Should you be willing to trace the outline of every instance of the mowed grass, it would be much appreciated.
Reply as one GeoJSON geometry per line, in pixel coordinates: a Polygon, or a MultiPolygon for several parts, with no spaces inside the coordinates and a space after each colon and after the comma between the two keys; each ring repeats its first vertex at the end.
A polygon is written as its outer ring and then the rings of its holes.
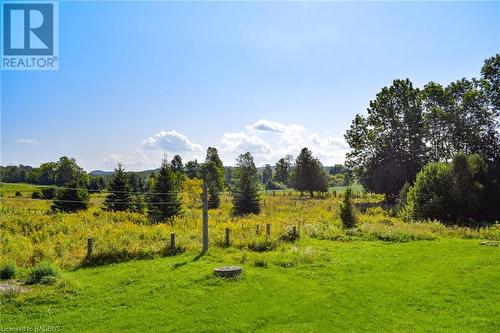
{"type": "Polygon", "coordinates": [[[232,248],[226,249],[212,247],[208,255],[198,258],[195,253],[187,252],[178,256],[128,262],[66,272],[60,282],[53,286],[34,286],[30,291],[15,298],[2,298],[0,327],[4,328],[28,326],[60,326],[62,332],[115,332],[119,331],[142,332],[277,332],[388,331],[397,332],[408,331],[498,332],[500,328],[500,247],[479,246],[480,240],[454,239],[400,243],[387,243],[379,241],[359,241],[343,242],[305,238],[294,244],[286,244],[276,251],[263,253],[251,253],[232,248]],[[244,270],[242,277],[236,280],[216,279],[212,274],[212,268],[227,264],[240,264],[244,270]]]}

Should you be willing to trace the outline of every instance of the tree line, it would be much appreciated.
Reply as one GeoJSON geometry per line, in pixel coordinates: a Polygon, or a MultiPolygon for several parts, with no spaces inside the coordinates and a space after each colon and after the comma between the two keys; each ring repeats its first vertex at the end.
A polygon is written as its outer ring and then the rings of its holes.
{"type": "MultiPolygon", "coordinates": [[[[147,179],[134,173],[127,173],[120,163],[106,182],[103,176],[88,175],[73,159],[65,157],[54,163],[43,163],[39,168],[23,167],[6,167],[11,174],[1,176],[3,181],[29,179],[36,184],[47,185],[58,185],[59,187],[48,186],[34,191],[32,195],[33,199],[53,199],[53,211],[70,212],[87,209],[90,201],[89,191],[94,192],[104,191],[108,193],[103,204],[103,209],[110,211],[123,211],[146,212],[153,222],[167,221],[183,213],[182,194],[190,196],[194,206],[200,201],[200,193],[201,184],[205,183],[207,187],[209,209],[217,209],[220,205],[220,192],[226,189],[231,192],[233,204],[233,215],[258,214],[261,208],[259,191],[268,187],[270,181],[277,183],[284,188],[291,187],[303,193],[307,193],[312,197],[315,192],[327,192],[329,183],[329,176],[321,163],[308,148],[303,148],[295,160],[289,155],[277,161],[274,171],[267,165],[261,174],[257,170],[252,155],[248,152],[239,156],[235,167],[224,166],[216,148],[208,147],[205,162],[200,163],[196,160],[187,162],[184,166],[181,156],[177,155],[169,162],[164,158],[159,169],[149,173],[147,179]],[[20,175],[22,170],[26,171],[25,175],[19,178],[13,178],[15,174],[20,175]],[[35,174],[39,177],[26,177],[35,174]]],[[[333,175],[344,171],[338,165],[335,171],[330,171],[333,175]]]]}
{"type": "Polygon", "coordinates": [[[384,193],[389,202],[411,200],[411,216],[415,218],[441,218],[448,221],[494,219],[500,216],[498,200],[500,196],[500,142],[499,127],[500,105],[500,54],[484,61],[480,78],[460,79],[445,86],[431,81],[421,89],[414,87],[410,80],[394,80],[391,86],[383,88],[369,104],[366,115],[356,115],[349,130],[345,133],[345,138],[351,149],[346,158],[346,166],[354,172],[365,189],[378,193],[384,193]],[[459,199],[460,195],[470,198],[468,213],[456,207],[458,203],[464,203],[464,199],[459,199]],[[440,198],[454,186],[454,195],[449,194],[447,202],[437,203],[436,198],[440,198]],[[433,209],[423,209],[422,205],[434,205],[433,209]],[[467,191],[475,187],[474,195],[467,191]],[[448,200],[455,200],[457,204],[450,204],[448,200]],[[436,189],[429,193],[429,186],[436,189]]]}

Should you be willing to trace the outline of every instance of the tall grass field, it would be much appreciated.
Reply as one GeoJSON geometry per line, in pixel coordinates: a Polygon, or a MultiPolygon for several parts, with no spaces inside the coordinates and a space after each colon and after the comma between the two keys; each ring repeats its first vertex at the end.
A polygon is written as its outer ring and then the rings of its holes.
{"type": "Polygon", "coordinates": [[[0,264],[16,267],[15,277],[1,281],[0,287],[9,291],[1,294],[1,328],[45,327],[66,332],[166,331],[223,332],[410,331],[461,331],[494,332],[500,330],[499,284],[500,280],[500,228],[497,224],[477,229],[447,226],[435,221],[412,223],[402,221],[391,211],[378,206],[383,197],[359,191],[355,194],[358,222],[356,229],[344,229],[338,214],[343,195],[341,188],[314,199],[289,191],[268,191],[261,194],[262,214],[239,218],[231,217],[231,196],[223,194],[221,208],[209,211],[209,252],[201,256],[201,204],[188,209],[170,224],[151,224],[145,214],[109,212],[100,209],[105,193],[91,194],[91,206],[86,212],[63,214],[50,212],[51,201],[30,199],[36,185],[2,184],[0,264]],[[237,279],[224,279],[213,276],[213,268],[224,265],[240,265],[244,273],[237,279]],[[54,268],[54,275],[47,283],[33,284],[26,283],[42,264],[54,268]],[[91,260],[86,258],[88,237],[95,241],[91,260]],[[176,252],[170,249],[170,233],[176,234],[176,252]],[[298,239],[283,237],[294,227],[297,231],[298,239]],[[230,244],[225,243],[226,228],[230,229],[230,244]],[[270,238],[266,234],[266,224],[271,226],[270,238]]]}

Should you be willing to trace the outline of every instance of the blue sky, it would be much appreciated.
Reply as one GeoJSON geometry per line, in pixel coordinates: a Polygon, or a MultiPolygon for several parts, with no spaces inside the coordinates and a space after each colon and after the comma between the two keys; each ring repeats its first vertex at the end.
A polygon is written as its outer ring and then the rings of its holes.
{"type": "Polygon", "coordinates": [[[85,169],[112,169],[119,160],[130,170],[139,170],[158,166],[163,155],[180,154],[185,161],[194,158],[203,159],[207,146],[217,146],[226,165],[233,164],[237,154],[250,151],[258,164],[272,163],[285,154],[296,154],[301,147],[308,146],[327,165],[343,161],[346,149],[342,136],[356,113],[365,113],[369,102],[381,88],[397,78],[409,78],[419,87],[431,80],[444,84],[463,77],[477,77],[484,59],[500,51],[500,3],[419,3],[369,2],[355,3],[315,2],[261,3],[81,2],[67,2],[59,4],[59,71],[1,71],[1,163],[35,165],[67,155],[76,158],[85,169]]]}

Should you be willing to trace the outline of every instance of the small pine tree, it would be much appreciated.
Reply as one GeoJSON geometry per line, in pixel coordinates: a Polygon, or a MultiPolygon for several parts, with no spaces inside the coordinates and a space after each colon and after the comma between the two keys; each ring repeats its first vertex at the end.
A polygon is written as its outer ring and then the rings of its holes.
{"type": "Polygon", "coordinates": [[[204,181],[208,184],[208,209],[214,209],[220,207],[220,191],[222,191],[224,186],[224,169],[222,161],[219,156],[216,148],[210,147],[207,150],[207,154],[205,162],[202,168],[202,177],[204,181]]]}
{"type": "Polygon", "coordinates": [[[157,222],[161,222],[166,221],[182,213],[182,204],[181,199],[178,193],[180,189],[177,181],[175,172],[171,168],[166,158],[162,162],[159,172],[152,183],[152,187],[150,195],[147,196],[149,211],[149,215],[152,221],[157,222]]]}
{"type": "Polygon", "coordinates": [[[351,199],[352,192],[351,187],[348,187],[345,192],[344,195],[343,201],[340,207],[340,215],[344,228],[354,228],[356,225],[356,219],[355,210],[352,201],[352,197],[351,199]]]}
{"type": "Polygon", "coordinates": [[[140,193],[136,193],[132,195],[131,200],[131,211],[139,213],[143,213],[146,207],[143,195],[139,194],[140,193]]]}
{"type": "Polygon", "coordinates": [[[130,196],[131,189],[128,178],[121,164],[118,164],[118,168],[115,169],[115,173],[113,178],[109,185],[109,193],[105,200],[104,205],[105,210],[112,211],[125,211],[131,209],[132,203],[131,194],[130,196]]]}
{"type": "Polygon", "coordinates": [[[234,215],[258,214],[260,211],[259,182],[259,176],[253,160],[253,156],[248,152],[239,156],[237,166],[235,171],[236,173],[236,185],[233,194],[233,211],[234,215]]]}
{"type": "Polygon", "coordinates": [[[69,183],[66,188],[59,189],[51,207],[52,211],[69,212],[74,212],[87,209],[89,204],[89,195],[87,190],[78,189],[76,183],[69,183]]]}

